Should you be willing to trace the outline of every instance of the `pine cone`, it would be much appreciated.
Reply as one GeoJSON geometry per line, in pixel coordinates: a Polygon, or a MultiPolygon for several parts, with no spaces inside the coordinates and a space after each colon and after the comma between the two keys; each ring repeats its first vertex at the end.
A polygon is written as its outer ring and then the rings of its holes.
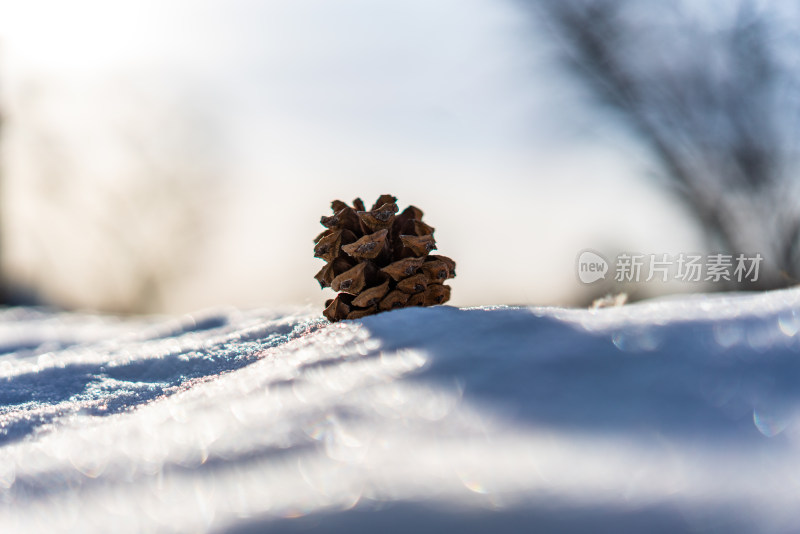
{"type": "Polygon", "coordinates": [[[396,308],[442,304],[450,299],[450,287],[442,283],[447,279],[455,277],[455,262],[448,257],[428,254],[437,247],[433,237],[434,229],[422,221],[423,211],[411,205],[399,214],[395,196],[381,195],[368,212],[361,198],[354,199],[352,208],[338,199],[332,202],[333,216],[321,217],[321,224],[328,228],[315,238],[314,255],[328,262],[315,276],[322,288],[329,287],[338,292],[337,298],[326,301],[325,317],[334,322],[344,319],[354,319],[396,308]]]}

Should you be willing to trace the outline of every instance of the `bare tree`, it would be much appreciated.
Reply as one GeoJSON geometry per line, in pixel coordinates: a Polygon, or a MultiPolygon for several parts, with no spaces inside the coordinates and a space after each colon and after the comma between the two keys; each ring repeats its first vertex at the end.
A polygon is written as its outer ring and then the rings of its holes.
{"type": "Polygon", "coordinates": [[[800,281],[800,207],[797,174],[797,130],[800,107],[797,64],[799,30],[795,13],[780,12],[786,4],[741,0],[737,2],[661,2],[657,0],[523,0],[536,9],[553,32],[574,75],[648,147],[661,170],[665,185],[689,209],[706,234],[710,249],[731,254],[760,252],[764,257],[759,283],[745,287],[763,289],[787,286],[800,281]]]}
{"type": "MultiPolygon", "coordinates": [[[[3,145],[4,123],[4,104],[2,86],[2,78],[0,78],[0,201],[2,201],[2,187],[4,160],[3,145]]],[[[7,300],[7,293],[5,289],[5,281],[2,271],[0,271],[0,304],[5,304],[7,300]]],[[[2,47],[0,47],[0,61],[2,60],[2,47]]],[[[0,73],[2,72],[2,65],[0,62],[0,73]]],[[[0,214],[0,221],[2,221],[2,217],[0,214]]]]}
{"type": "MultiPolygon", "coordinates": [[[[6,106],[4,76],[3,68],[4,58],[3,54],[4,50],[2,41],[0,44],[0,230],[5,222],[5,211],[3,208],[5,200],[4,178],[5,164],[5,137],[7,124],[6,115],[6,106]]],[[[0,232],[0,305],[27,304],[34,304],[35,300],[32,295],[27,295],[22,291],[12,291],[9,286],[6,273],[2,267],[4,264],[4,242],[2,238],[2,232],[0,232]]]]}
{"type": "MultiPolygon", "coordinates": [[[[81,125],[77,120],[54,120],[52,111],[75,103],[47,85],[30,83],[16,107],[17,119],[10,139],[25,172],[12,177],[15,203],[11,221],[18,259],[9,270],[16,286],[28,286],[37,289],[43,302],[124,313],[161,311],[171,289],[190,276],[210,230],[218,185],[216,126],[203,109],[163,94],[154,96],[137,93],[125,85],[101,85],[91,101],[81,100],[84,106],[93,103],[81,125]],[[18,253],[24,244],[25,255],[18,253]]],[[[84,108],[75,113],[80,120],[84,108]]]]}

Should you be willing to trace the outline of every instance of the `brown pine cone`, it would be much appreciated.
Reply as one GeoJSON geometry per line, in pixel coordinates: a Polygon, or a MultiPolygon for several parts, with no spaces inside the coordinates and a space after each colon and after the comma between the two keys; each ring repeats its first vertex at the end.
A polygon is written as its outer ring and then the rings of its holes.
{"type": "Polygon", "coordinates": [[[352,208],[338,199],[332,202],[333,215],[321,217],[321,224],[328,228],[315,238],[314,255],[328,262],[315,276],[322,288],[329,287],[338,292],[337,298],[326,301],[325,317],[334,322],[344,319],[354,319],[396,308],[411,306],[428,306],[445,303],[450,297],[450,287],[442,283],[447,279],[455,277],[455,262],[448,257],[428,254],[437,247],[433,237],[434,229],[422,221],[423,211],[411,205],[400,214],[394,195],[381,195],[369,211],[360,198],[354,199],[352,208]]]}

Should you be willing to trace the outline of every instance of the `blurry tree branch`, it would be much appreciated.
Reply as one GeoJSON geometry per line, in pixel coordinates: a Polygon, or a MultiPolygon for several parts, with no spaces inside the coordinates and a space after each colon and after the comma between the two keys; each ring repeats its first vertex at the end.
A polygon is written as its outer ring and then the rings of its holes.
{"type": "MultiPolygon", "coordinates": [[[[3,196],[2,191],[4,167],[5,160],[4,157],[4,119],[4,111],[5,103],[3,97],[2,63],[0,63],[0,224],[2,224],[2,207],[3,196]]],[[[6,289],[4,274],[0,268],[0,304],[5,304],[8,296],[6,289]]],[[[0,265],[2,265],[2,241],[0,241],[0,265]]],[[[0,62],[2,62],[2,46],[0,46],[0,62]]]]}
{"type": "Polygon", "coordinates": [[[123,313],[160,311],[167,293],[190,275],[210,231],[218,186],[216,129],[204,111],[164,95],[146,95],[113,85],[101,89],[95,103],[97,108],[80,124],[54,120],[51,111],[69,102],[61,94],[42,85],[30,85],[25,100],[17,106],[19,128],[14,129],[16,145],[24,156],[29,174],[15,181],[17,201],[25,200],[27,208],[15,210],[14,227],[29,250],[26,261],[14,274],[24,274],[23,283],[36,288],[47,302],[71,307],[76,306],[123,313]]]}
{"type": "MultiPolygon", "coordinates": [[[[6,200],[4,187],[6,155],[5,152],[6,114],[5,85],[3,66],[4,58],[3,54],[4,50],[2,41],[0,43],[0,229],[2,229],[5,218],[4,204],[6,200]]],[[[12,295],[9,290],[7,278],[2,268],[4,257],[4,240],[0,231],[0,305],[6,305],[21,302],[17,299],[18,295],[12,295]]]]}
{"type": "Polygon", "coordinates": [[[797,19],[745,0],[737,2],[700,2],[708,9],[702,14],[686,3],[651,0],[522,0],[535,7],[548,23],[577,79],[622,120],[652,152],[672,193],[687,207],[707,234],[710,248],[728,253],[762,252],[766,258],[758,288],[781,287],[800,280],[798,241],[800,237],[800,204],[798,200],[796,137],[800,105],[797,64],[798,35],[797,19]]]}

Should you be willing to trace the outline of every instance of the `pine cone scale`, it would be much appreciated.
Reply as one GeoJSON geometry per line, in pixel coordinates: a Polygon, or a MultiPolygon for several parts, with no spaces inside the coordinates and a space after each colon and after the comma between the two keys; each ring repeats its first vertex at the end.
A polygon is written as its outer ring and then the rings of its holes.
{"type": "Polygon", "coordinates": [[[426,258],[416,258],[412,257],[396,261],[381,269],[381,271],[387,274],[396,281],[398,281],[406,277],[411,276],[424,264],[426,258]]]}
{"type": "Polygon", "coordinates": [[[397,289],[405,293],[412,294],[420,293],[426,290],[428,283],[428,278],[426,274],[420,274],[409,277],[397,283],[397,289]]]}
{"type": "Polygon", "coordinates": [[[333,290],[355,295],[361,292],[367,284],[367,276],[371,275],[374,270],[374,266],[368,262],[363,262],[335,277],[332,281],[330,285],[333,290]]]}
{"type": "Polygon", "coordinates": [[[363,307],[370,307],[378,303],[389,291],[389,280],[387,280],[380,285],[362,291],[352,302],[354,306],[363,307]]]}
{"type": "Polygon", "coordinates": [[[367,228],[373,232],[391,227],[395,219],[395,214],[397,213],[398,209],[396,204],[392,203],[393,204],[385,204],[378,209],[374,209],[368,212],[358,212],[357,216],[362,224],[367,228]]]}
{"type": "Polygon", "coordinates": [[[386,237],[388,232],[385,228],[374,233],[366,235],[352,243],[342,247],[344,252],[357,260],[372,259],[376,258],[381,252],[386,244],[386,237]]]}
{"type": "Polygon", "coordinates": [[[421,236],[409,235],[401,235],[400,238],[404,247],[410,249],[415,255],[420,256],[426,255],[432,250],[436,249],[436,245],[432,235],[421,236]]]}

